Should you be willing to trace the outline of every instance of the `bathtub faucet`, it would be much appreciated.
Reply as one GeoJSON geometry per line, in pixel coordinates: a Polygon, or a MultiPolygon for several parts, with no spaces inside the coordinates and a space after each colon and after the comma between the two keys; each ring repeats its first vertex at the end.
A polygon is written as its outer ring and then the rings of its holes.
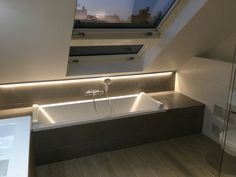
{"type": "Polygon", "coordinates": [[[103,90],[88,90],[85,95],[86,96],[92,96],[93,98],[93,104],[95,112],[97,113],[97,109],[96,105],[95,98],[97,95],[101,95],[105,93],[104,92],[103,90]]]}
{"type": "Polygon", "coordinates": [[[88,90],[85,95],[88,96],[92,95],[91,96],[103,95],[104,93],[104,91],[102,90],[88,90]]]}

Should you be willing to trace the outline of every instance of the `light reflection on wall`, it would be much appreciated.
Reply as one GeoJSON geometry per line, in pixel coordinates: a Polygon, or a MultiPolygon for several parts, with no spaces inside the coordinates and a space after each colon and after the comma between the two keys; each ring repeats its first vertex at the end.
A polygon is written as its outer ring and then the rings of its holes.
{"type": "MultiPolygon", "coordinates": [[[[23,87],[38,86],[49,85],[64,84],[77,83],[95,81],[103,81],[103,80],[108,77],[100,77],[96,78],[92,78],[80,79],[62,80],[48,81],[32,82],[22,83],[6,84],[0,85],[0,88],[6,88],[23,87]]],[[[109,76],[112,80],[125,79],[139,78],[156,77],[161,77],[170,76],[175,72],[162,72],[160,73],[153,73],[141,74],[129,75],[113,76],[109,76]]]]}
{"type": "Polygon", "coordinates": [[[51,124],[55,124],[56,122],[54,120],[44,108],[39,106],[39,108],[38,106],[39,110],[44,116],[51,124]]]}

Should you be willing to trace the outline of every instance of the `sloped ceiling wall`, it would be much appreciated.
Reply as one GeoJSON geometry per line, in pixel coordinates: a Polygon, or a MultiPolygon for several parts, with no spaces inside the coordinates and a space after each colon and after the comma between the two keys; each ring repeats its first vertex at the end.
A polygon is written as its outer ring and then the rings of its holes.
{"type": "Polygon", "coordinates": [[[234,58],[234,52],[236,45],[236,31],[235,33],[231,35],[227,38],[216,44],[216,46],[212,48],[212,49],[201,55],[200,56],[207,58],[209,58],[221,61],[232,63],[234,58]]]}
{"type": "Polygon", "coordinates": [[[19,82],[25,81],[40,80],[56,79],[64,77],[66,72],[68,59],[70,41],[74,18],[75,0],[1,0],[0,3],[0,83],[19,82]]]}
{"type": "Polygon", "coordinates": [[[176,36],[164,50],[150,63],[146,66],[145,71],[154,71],[177,70],[179,68],[194,56],[198,56],[207,53],[211,53],[215,55],[223,55],[227,56],[232,55],[231,50],[223,51],[219,51],[222,49],[217,49],[217,46],[222,43],[222,41],[226,40],[231,41],[224,45],[219,48],[229,47],[226,45],[231,45],[233,40],[233,35],[236,30],[236,0],[209,0],[183,29],[176,36]],[[221,53],[214,52],[214,48],[219,52],[221,53]]]}
{"type": "MultiPolygon", "coordinates": [[[[65,79],[67,67],[69,48],[74,17],[75,0],[39,0],[35,1],[29,0],[0,0],[0,83],[6,83],[44,80],[65,79]]],[[[154,72],[170,70],[176,70],[194,56],[211,53],[215,55],[220,55],[215,51],[220,51],[217,46],[223,41],[228,39],[236,30],[236,0],[201,0],[207,2],[193,18],[189,22],[172,40],[159,55],[154,53],[154,60],[145,66],[144,72],[154,72]]],[[[199,2],[200,0],[191,0],[191,2],[199,2]]]]}

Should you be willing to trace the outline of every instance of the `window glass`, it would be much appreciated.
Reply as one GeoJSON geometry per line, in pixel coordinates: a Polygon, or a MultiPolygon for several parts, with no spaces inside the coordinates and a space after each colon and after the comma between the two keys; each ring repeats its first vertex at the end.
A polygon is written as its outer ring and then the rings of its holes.
{"type": "Polygon", "coordinates": [[[77,28],[156,28],[161,21],[175,2],[177,0],[77,0],[77,4],[76,11],[74,27],[77,28]]]}
{"type": "Polygon", "coordinates": [[[70,47],[70,57],[77,56],[87,56],[104,55],[112,55],[129,54],[137,54],[140,50],[142,47],[142,45],[116,45],[114,46],[76,46],[70,47]]]}

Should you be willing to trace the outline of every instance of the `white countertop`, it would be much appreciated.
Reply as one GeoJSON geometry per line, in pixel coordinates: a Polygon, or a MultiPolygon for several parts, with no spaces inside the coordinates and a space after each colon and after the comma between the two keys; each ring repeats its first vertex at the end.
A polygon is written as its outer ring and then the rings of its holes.
{"type": "Polygon", "coordinates": [[[25,117],[21,117],[5,119],[0,120],[0,177],[28,177],[29,156],[30,140],[31,123],[31,119],[30,115],[25,117]]]}

